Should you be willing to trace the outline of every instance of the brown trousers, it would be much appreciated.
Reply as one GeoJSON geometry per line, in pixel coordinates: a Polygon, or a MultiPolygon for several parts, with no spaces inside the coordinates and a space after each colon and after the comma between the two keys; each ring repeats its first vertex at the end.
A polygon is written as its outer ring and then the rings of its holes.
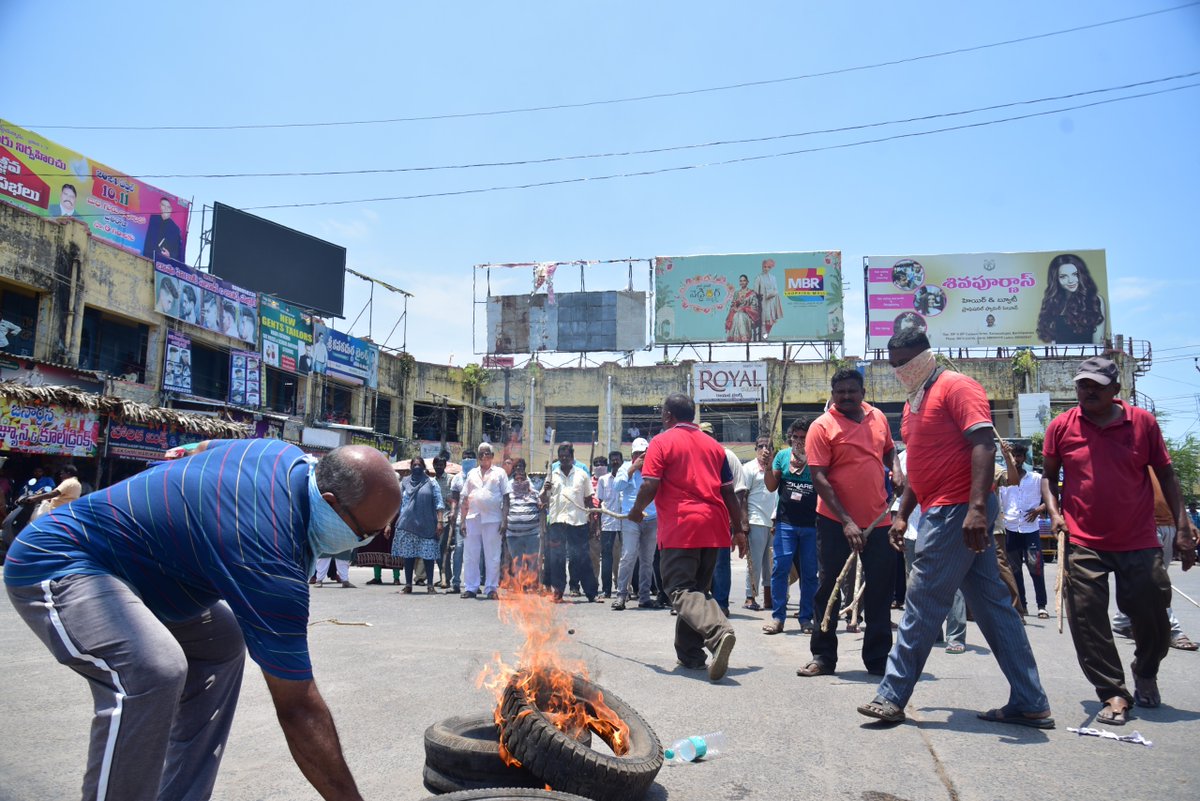
{"type": "Polygon", "coordinates": [[[1135,656],[1131,669],[1135,676],[1156,679],[1160,663],[1169,650],[1171,638],[1167,609],[1170,603],[1172,590],[1162,559],[1162,548],[1155,548],[1123,552],[1095,550],[1072,543],[1068,548],[1066,598],[1067,612],[1077,656],[1086,678],[1095,687],[1098,698],[1103,701],[1119,695],[1132,705],[1133,698],[1125,686],[1125,678],[1119,655],[1113,639],[1109,616],[1109,572],[1116,576],[1116,606],[1129,617],[1135,646],[1135,656]]]}

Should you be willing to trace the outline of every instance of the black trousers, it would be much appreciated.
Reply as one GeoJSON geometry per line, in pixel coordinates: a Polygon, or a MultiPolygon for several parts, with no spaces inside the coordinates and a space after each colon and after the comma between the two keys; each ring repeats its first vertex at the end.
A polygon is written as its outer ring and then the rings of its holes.
{"type": "Polygon", "coordinates": [[[1066,601],[1072,636],[1081,668],[1102,702],[1118,695],[1133,704],[1133,698],[1125,686],[1123,667],[1112,635],[1109,615],[1109,572],[1116,577],[1116,603],[1119,610],[1129,617],[1135,648],[1131,672],[1143,678],[1156,678],[1161,661],[1170,649],[1171,636],[1168,612],[1172,591],[1159,547],[1123,552],[1094,550],[1077,544],[1068,546],[1068,577],[1066,601]]]}
{"type": "Polygon", "coordinates": [[[734,630],[717,603],[706,593],[710,585],[718,554],[718,548],[665,548],[660,550],[661,571],[665,588],[677,613],[674,643],[677,657],[681,663],[694,667],[705,664],[706,657],[704,649],[714,650],[722,635],[734,630]]]}
{"type": "MultiPolygon", "coordinates": [[[[881,526],[865,533],[866,545],[860,555],[864,569],[865,591],[860,605],[866,627],[862,651],[863,662],[868,671],[879,674],[884,672],[893,641],[890,612],[895,583],[895,552],[888,543],[888,526],[881,526]]],[[[814,628],[810,644],[813,661],[831,669],[836,667],[838,657],[837,652],[836,617],[831,620],[828,632],[821,632],[821,625],[830,597],[837,591],[836,580],[851,552],[840,522],[817,515],[817,539],[820,580],[814,603],[814,628]]],[[[834,614],[852,599],[839,597],[834,614]]]]}

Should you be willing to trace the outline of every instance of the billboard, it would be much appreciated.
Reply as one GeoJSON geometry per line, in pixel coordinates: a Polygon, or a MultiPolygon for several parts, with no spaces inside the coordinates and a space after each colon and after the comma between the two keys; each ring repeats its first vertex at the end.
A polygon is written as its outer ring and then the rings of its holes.
{"type": "Polygon", "coordinates": [[[204,441],[207,437],[203,435],[184,432],[165,425],[143,425],[128,423],[114,423],[109,425],[106,434],[106,455],[120,459],[153,462],[163,461],[167,450],[187,444],[204,441]]]}
{"type": "Polygon", "coordinates": [[[267,295],[261,295],[260,302],[261,353],[264,363],[273,367],[306,376],[312,369],[313,330],[310,317],[298,309],[283,301],[267,295]]]}
{"type": "Polygon", "coordinates": [[[694,400],[698,402],[715,403],[753,403],[766,400],[767,376],[767,366],[763,361],[752,362],[697,363],[693,365],[692,387],[694,400]]]}
{"type": "Polygon", "coordinates": [[[228,396],[230,403],[243,406],[258,407],[261,403],[261,360],[258,353],[235,350],[230,353],[230,374],[228,396]]]}
{"type": "Polygon", "coordinates": [[[320,323],[313,323],[312,372],[325,375],[348,383],[365,386],[371,389],[378,389],[378,375],[379,348],[371,343],[337,331],[320,323]]]}
{"type": "Polygon", "coordinates": [[[100,241],[149,258],[162,256],[184,261],[189,213],[189,202],[121,173],[34,133],[0,119],[0,200],[32,214],[47,218],[77,219],[87,225],[92,236],[100,241]]]}
{"type": "Polygon", "coordinates": [[[162,378],[162,386],[163,390],[188,394],[192,394],[191,345],[191,339],[180,333],[173,331],[167,331],[167,345],[162,378]]]}
{"type": "Polygon", "coordinates": [[[24,405],[0,396],[0,451],[9,451],[60,456],[90,457],[96,454],[99,431],[98,412],[63,407],[56,404],[24,405]]]}
{"type": "Polygon", "coordinates": [[[646,346],[646,293],[622,290],[590,292],[560,292],[553,294],[493,296],[487,300],[487,354],[528,353],[543,351],[579,352],[640,350],[646,346]]]}
{"type": "Polygon", "coordinates": [[[346,249],[218,202],[214,203],[210,267],[212,273],[252,290],[273,295],[300,307],[338,317],[342,316],[346,259],[346,249]]]}
{"type": "Polygon", "coordinates": [[[155,309],[166,316],[250,343],[257,343],[258,298],[256,294],[209,274],[197,271],[175,260],[157,256],[155,260],[155,309]]]}
{"type": "Polygon", "coordinates": [[[840,251],[660,257],[655,258],[655,344],[738,342],[840,341],[844,340],[843,294],[840,251]]]}
{"type": "Polygon", "coordinates": [[[883,349],[892,335],[914,326],[925,331],[934,347],[1019,346],[1102,344],[1111,334],[1105,250],[1060,250],[1035,252],[884,256],[869,256],[865,260],[867,347],[883,349]]]}

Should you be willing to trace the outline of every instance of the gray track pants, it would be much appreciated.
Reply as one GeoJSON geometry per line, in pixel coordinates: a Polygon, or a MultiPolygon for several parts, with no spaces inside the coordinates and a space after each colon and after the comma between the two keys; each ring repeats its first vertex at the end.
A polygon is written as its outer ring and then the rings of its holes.
{"type": "Polygon", "coordinates": [[[87,679],[94,698],[94,715],[83,792],[84,801],[199,801],[210,797],[232,721],[243,676],[245,646],[237,622],[227,606],[218,603],[193,620],[167,624],[157,619],[128,586],[113,576],[78,575],[25,587],[7,587],[8,594],[18,613],[58,660],[87,679]]]}

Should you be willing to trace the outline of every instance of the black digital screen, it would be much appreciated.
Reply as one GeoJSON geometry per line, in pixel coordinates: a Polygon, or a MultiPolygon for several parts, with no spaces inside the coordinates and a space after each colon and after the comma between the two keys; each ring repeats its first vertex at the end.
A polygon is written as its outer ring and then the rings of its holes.
{"type": "Polygon", "coordinates": [[[302,308],[337,317],[343,316],[346,249],[221,203],[214,203],[209,272],[245,289],[270,294],[302,308]]]}

